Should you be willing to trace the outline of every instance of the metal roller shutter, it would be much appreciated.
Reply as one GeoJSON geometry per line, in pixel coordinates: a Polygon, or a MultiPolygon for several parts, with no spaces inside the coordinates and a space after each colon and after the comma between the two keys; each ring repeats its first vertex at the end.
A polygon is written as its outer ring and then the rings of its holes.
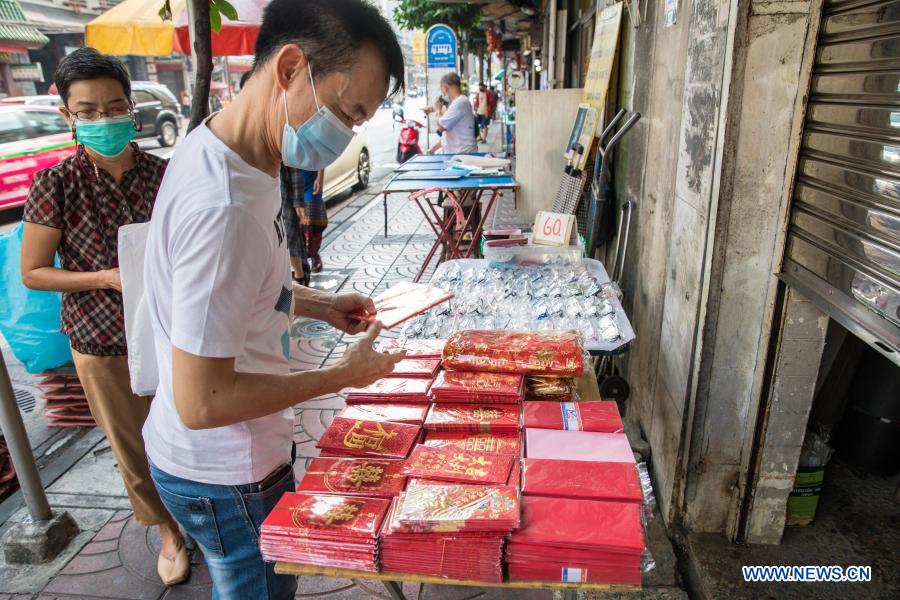
{"type": "Polygon", "coordinates": [[[782,279],[819,305],[826,313],[900,365],[900,0],[885,1],[859,0],[826,0],[819,37],[794,188],[782,279]]]}

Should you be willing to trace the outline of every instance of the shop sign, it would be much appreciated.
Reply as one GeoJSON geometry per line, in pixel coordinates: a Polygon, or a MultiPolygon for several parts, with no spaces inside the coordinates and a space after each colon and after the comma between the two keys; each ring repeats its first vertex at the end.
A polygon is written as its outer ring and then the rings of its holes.
{"type": "Polygon", "coordinates": [[[426,45],[427,67],[430,69],[456,69],[457,45],[457,40],[454,31],[447,25],[440,24],[430,27],[426,33],[426,45]]]}
{"type": "Polygon", "coordinates": [[[526,78],[524,72],[519,70],[511,70],[507,77],[507,81],[510,88],[516,90],[520,89],[524,87],[526,83],[526,78]]]}
{"type": "Polygon", "coordinates": [[[426,64],[425,39],[425,34],[419,30],[412,33],[412,58],[413,64],[422,65],[426,64]]]}
{"type": "Polygon", "coordinates": [[[620,2],[605,9],[599,14],[587,73],[583,92],[582,101],[590,104],[602,112],[606,100],[612,68],[618,43],[622,12],[622,3],[620,2]]]}
{"type": "Polygon", "coordinates": [[[37,63],[24,64],[10,65],[10,72],[11,76],[14,81],[30,81],[43,82],[44,80],[41,64],[37,63]]]}

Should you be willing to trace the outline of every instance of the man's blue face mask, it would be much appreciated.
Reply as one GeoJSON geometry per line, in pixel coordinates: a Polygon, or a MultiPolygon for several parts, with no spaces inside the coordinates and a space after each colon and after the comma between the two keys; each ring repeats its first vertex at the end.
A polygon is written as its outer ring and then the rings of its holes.
{"type": "Polygon", "coordinates": [[[282,160],[285,165],[309,171],[317,171],[334,162],[348,146],[354,135],[354,131],[345,124],[327,107],[319,104],[310,66],[308,62],[308,72],[317,108],[317,112],[295,130],[290,126],[285,91],[283,97],[285,116],[282,143],[282,160]]]}

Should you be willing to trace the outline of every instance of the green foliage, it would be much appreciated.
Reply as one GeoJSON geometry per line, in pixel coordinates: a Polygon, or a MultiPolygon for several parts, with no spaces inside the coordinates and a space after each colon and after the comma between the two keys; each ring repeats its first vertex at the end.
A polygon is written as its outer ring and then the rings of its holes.
{"type": "MultiPolygon", "coordinates": [[[[232,4],[226,0],[210,0],[210,24],[212,31],[217,32],[221,30],[223,16],[228,19],[234,21],[238,19],[238,15],[236,10],[232,4]]],[[[173,16],[170,3],[170,0],[165,0],[163,5],[158,13],[162,21],[172,20],[173,16]]]]}
{"type": "Polygon", "coordinates": [[[479,30],[482,16],[481,5],[475,4],[451,4],[437,3],[430,0],[400,0],[394,11],[394,17],[397,23],[406,30],[426,30],[433,25],[443,23],[452,27],[457,33],[466,32],[470,34],[479,30]]]}

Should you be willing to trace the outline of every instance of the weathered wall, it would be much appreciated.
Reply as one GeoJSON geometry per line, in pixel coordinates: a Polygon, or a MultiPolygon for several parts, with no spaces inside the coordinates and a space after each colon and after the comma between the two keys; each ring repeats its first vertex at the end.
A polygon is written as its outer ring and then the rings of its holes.
{"type": "Polygon", "coordinates": [[[635,30],[626,18],[620,55],[620,106],[643,113],[642,125],[626,138],[617,156],[616,192],[619,199],[634,198],[639,205],[624,285],[627,305],[637,336],[626,369],[633,390],[629,410],[651,443],[653,472],[664,516],[700,531],[724,531],[738,506],[740,475],[746,472],[771,324],[775,285],[774,271],[779,261],[785,212],[805,89],[803,74],[810,57],[810,2],[689,0],[680,4],[676,27],[662,27],[662,3],[648,3],[645,24],[635,30]]]}
{"type": "Polygon", "coordinates": [[[520,186],[517,196],[517,210],[522,222],[533,222],[536,212],[540,210],[551,210],[558,190],[565,164],[563,153],[573,126],[582,91],[581,87],[566,89],[516,92],[516,122],[529,124],[517,129],[516,152],[516,179],[520,186]]]}

